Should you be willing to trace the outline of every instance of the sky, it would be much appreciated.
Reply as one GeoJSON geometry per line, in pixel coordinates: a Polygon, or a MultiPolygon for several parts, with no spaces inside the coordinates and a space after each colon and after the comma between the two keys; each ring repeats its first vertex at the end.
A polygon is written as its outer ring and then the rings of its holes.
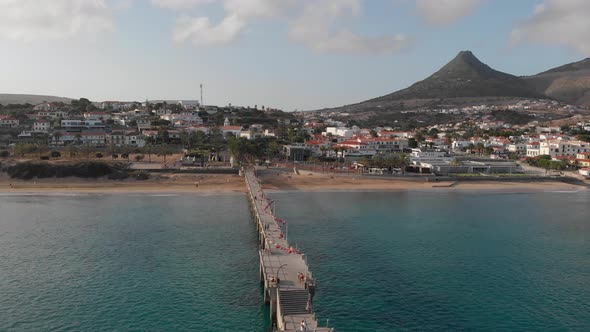
{"type": "Polygon", "coordinates": [[[450,60],[461,50],[470,50],[481,60],[496,69],[518,75],[531,75],[567,63],[590,57],[590,1],[584,0],[151,0],[0,0],[0,93],[44,94],[76,98],[85,97],[95,101],[114,100],[199,99],[199,85],[204,84],[204,104],[211,105],[267,106],[290,111],[334,107],[362,101],[404,88],[430,75],[450,60]]]}

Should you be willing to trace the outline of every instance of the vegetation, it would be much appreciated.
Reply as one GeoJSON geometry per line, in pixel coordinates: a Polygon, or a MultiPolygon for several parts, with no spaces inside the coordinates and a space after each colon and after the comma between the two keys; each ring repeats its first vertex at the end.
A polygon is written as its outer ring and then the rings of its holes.
{"type": "Polygon", "coordinates": [[[542,168],[546,170],[565,170],[568,165],[565,161],[553,161],[549,155],[542,155],[537,157],[531,158],[527,158],[526,160],[529,165],[542,168]]]}
{"type": "Polygon", "coordinates": [[[60,178],[71,176],[83,178],[98,178],[128,169],[127,166],[122,164],[109,164],[101,162],[83,162],[72,164],[63,165],[44,162],[23,162],[15,165],[6,167],[3,169],[9,176],[13,178],[26,180],[36,178],[51,178],[55,177],[60,178]]]}

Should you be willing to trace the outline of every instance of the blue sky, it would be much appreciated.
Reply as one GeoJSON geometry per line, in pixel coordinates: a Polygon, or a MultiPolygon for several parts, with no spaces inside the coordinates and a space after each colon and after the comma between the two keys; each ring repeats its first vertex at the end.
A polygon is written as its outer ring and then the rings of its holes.
{"type": "Polygon", "coordinates": [[[534,74],[550,68],[590,56],[590,1],[580,0],[226,0],[0,0],[0,47],[2,51],[0,93],[28,93],[90,98],[98,100],[198,99],[200,82],[205,85],[205,104],[264,105],[290,111],[343,105],[386,94],[405,87],[431,74],[463,50],[471,50],[484,62],[497,69],[518,75],[534,74]]]}

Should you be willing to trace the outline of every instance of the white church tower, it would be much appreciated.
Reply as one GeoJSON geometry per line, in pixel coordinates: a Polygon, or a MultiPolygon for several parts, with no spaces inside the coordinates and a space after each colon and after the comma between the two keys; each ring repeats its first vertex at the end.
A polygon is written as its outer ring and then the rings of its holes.
{"type": "Polygon", "coordinates": [[[229,118],[227,116],[224,121],[224,126],[226,127],[231,125],[230,122],[229,118]]]}

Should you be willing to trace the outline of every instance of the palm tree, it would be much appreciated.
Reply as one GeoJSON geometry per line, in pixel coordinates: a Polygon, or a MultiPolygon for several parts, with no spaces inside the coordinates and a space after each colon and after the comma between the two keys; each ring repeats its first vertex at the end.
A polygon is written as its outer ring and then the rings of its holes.
{"type": "Polygon", "coordinates": [[[56,146],[63,135],[60,131],[57,131],[53,133],[53,137],[55,141],[56,146]]]}
{"type": "Polygon", "coordinates": [[[477,149],[480,156],[482,155],[482,151],[483,151],[485,147],[483,143],[477,143],[476,148],[477,149]]]}
{"type": "Polygon", "coordinates": [[[402,171],[402,175],[405,175],[406,167],[409,165],[410,161],[408,154],[402,153],[398,156],[398,164],[402,171]]]}

